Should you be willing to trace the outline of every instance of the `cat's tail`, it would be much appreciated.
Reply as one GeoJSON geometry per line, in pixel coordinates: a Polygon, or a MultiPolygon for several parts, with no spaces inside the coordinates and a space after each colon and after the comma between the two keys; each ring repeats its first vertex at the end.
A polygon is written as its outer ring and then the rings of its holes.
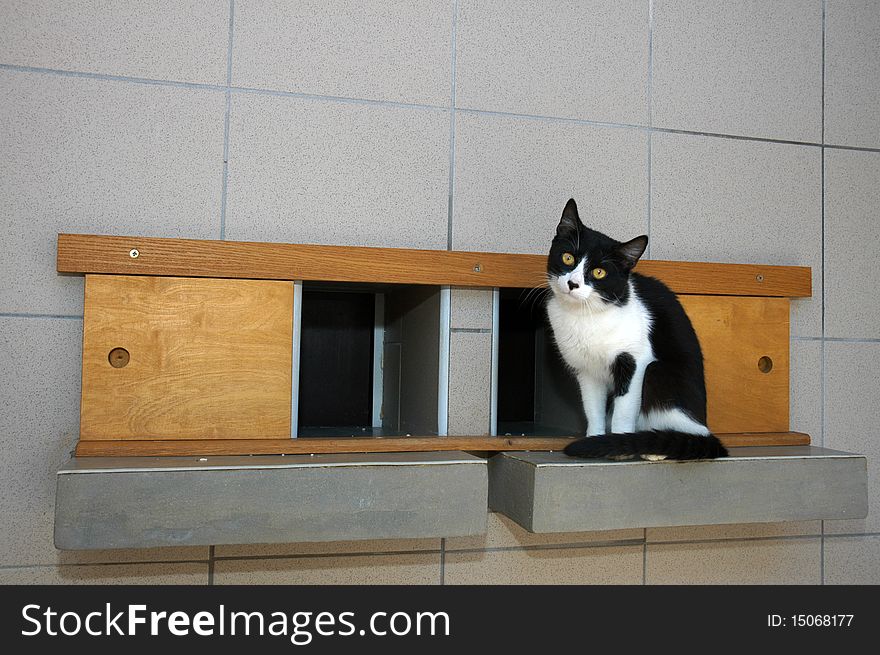
{"type": "Polygon", "coordinates": [[[567,455],[585,458],[604,458],[623,459],[631,457],[648,456],[678,460],[710,459],[728,456],[728,451],[716,436],[710,434],[703,436],[674,431],[652,430],[632,433],[617,433],[583,438],[569,443],[564,451],[567,455]]]}

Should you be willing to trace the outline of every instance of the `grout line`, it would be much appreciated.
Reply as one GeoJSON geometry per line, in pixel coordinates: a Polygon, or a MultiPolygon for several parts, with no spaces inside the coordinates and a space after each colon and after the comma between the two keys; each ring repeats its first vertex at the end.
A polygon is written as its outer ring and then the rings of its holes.
{"type": "MultiPolygon", "coordinates": [[[[826,47],[826,1],[822,0],[821,30],[821,141],[823,145],[820,150],[820,191],[821,205],[820,210],[821,224],[821,332],[823,340],[820,347],[820,445],[825,448],[826,418],[825,414],[826,392],[826,287],[825,279],[826,259],[826,219],[825,196],[825,125],[826,47]]],[[[822,535],[820,541],[820,581],[823,586],[825,582],[824,553],[825,540],[824,531],[824,521],[820,521],[820,526],[822,535]]]]}
{"type": "Polygon", "coordinates": [[[649,50],[648,65],[648,83],[649,105],[649,125],[654,126],[654,109],[653,86],[653,43],[654,21],[654,4],[653,0],[649,0],[648,9],[648,46],[649,50]]]}
{"type": "Polygon", "coordinates": [[[649,131],[662,128],[652,128],[648,126],[631,123],[620,123],[568,117],[540,115],[494,110],[485,110],[470,108],[456,108],[456,111],[471,114],[487,116],[497,116],[526,119],[547,122],[553,122],[574,124],[623,129],[632,129],[645,131],[649,131]]]}
{"type": "Polygon", "coordinates": [[[223,159],[221,197],[220,228],[220,240],[225,240],[226,226],[226,216],[228,189],[229,132],[230,128],[231,100],[232,63],[233,49],[234,19],[234,0],[229,1],[229,19],[226,81],[224,127],[223,159]]]}
{"type": "Polygon", "coordinates": [[[441,537],[440,544],[441,544],[440,551],[440,585],[443,586],[445,585],[445,569],[446,539],[441,537]]]}
{"type": "Polygon", "coordinates": [[[251,555],[229,556],[216,556],[213,558],[214,562],[237,560],[267,560],[290,559],[315,558],[352,557],[364,557],[380,555],[407,555],[430,554],[438,554],[442,551],[438,549],[430,549],[426,550],[394,550],[359,552],[343,552],[305,553],[296,553],[272,555],[251,555]]]}
{"type": "Polygon", "coordinates": [[[232,92],[271,96],[294,98],[298,99],[320,101],[326,101],[349,104],[401,108],[441,112],[448,112],[450,107],[444,106],[394,101],[329,95],[268,89],[253,87],[229,86],[232,92]]]}
{"type": "MultiPolygon", "coordinates": [[[[825,537],[832,538],[844,537],[848,538],[857,537],[880,537],[880,532],[857,532],[853,533],[824,533],[825,537]]],[[[823,522],[823,533],[824,531],[824,520],[823,522]]]]}
{"type": "MultiPolygon", "coordinates": [[[[446,112],[451,111],[448,106],[360,98],[285,91],[269,89],[143,78],[6,64],[0,64],[0,70],[25,72],[160,86],[166,86],[236,93],[247,93],[362,105],[391,107],[446,112]]],[[[808,146],[844,150],[880,153],[880,147],[867,147],[781,139],[669,128],[583,119],[464,108],[455,108],[454,113],[462,112],[480,115],[493,115],[553,122],[560,122],[612,128],[633,129],[654,133],[661,133],[711,137],[745,141],[808,146]]]]}
{"type": "Polygon", "coordinates": [[[766,536],[744,537],[736,537],[690,540],[684,539],[680,540],[658,541],[649,542],[653,545],[690,545],[720,543],[735,542],[767,541],[790,540],[821,539],[821,532],[811,534],[766,536]]]}
{"type": "Polygon", "coordinates": [[[20,318],[43,319],[69,319],[82,320],[84,316],[80,315],[48,314],[31,313],[5,312],[0,314],[0,318],[20,318]]]}
{"type": "Polygon", "coordinates": [[[836,342],[845,343],[880,343],[880,338],[858,338],[836,337],[822,337],[796,336],[792,335],[789,339],[796,341],[822,341],[832,343],[836,342]]]}
{"type": "Polygon", "coordinates": [[[34,73],[107,81],[122,82],[159,86],[166,86],[217,91],[224,91],[226,87],[222,85],[147,78],[78,71],[62,69],[57,69],[0,63],[0,70],[34,73]]]}
{"type": "Polygon", "coordinates": [[[652,241],[652,152],[652,148],[653,136],[648,133],[647,154],[647,231],[648,239],[646,259],[651,259],[652,241]]]}
{"type": "Polygon", "coordinates": [[[827,149],[844,150],[866,152],[880,152],[880,148],[870,147],[851,146],[835,144],[830,144],[826,143],[821,145],[827,149]]]}
{"type": "Polygon", "coordinates": [[[491,328],[450,328],[451,333],[470,333],[489,334],[493,333],[491,328]]]}
{"type": "Polygon", "coordinates": [[[476,548],[453,549],[449,552],[462,553],[468,553],[524,551],[562,550],[588,548],[620,547],[635,546],[641,546],[645,543],[642,537],[637,539],[626,539],[590,542],[581,542],[516,546],[507,546],[476,548]]]}
{"type": "Polygon", "coordinates": [[[172,564],[207,564],[209,560],[203,559],[181,559],[173,560],[138,560],[111,562],[68,562],[60,561],[53,564],[48,564],[0,565],[0,570],[36,568],[86,567],[97,566],[122,566],[152,564],[159,564],[163,565],[172,564]]]}
{"type": "Polygon", "coordinates": [[[215,553],[215,546],[211,545],[209,548],[208,573],[208,586],[214,586],[214,575],[215,553]]]}
{"type": "Polygon", "coordinates": [[[234,0],[230,0],[229,5],[229,17],[228,40],[227,65],[226,82],[227,89],[231,87],[232,77],[232,53],[234,29],[234,15],[235,5],[234,0]]]}
{"type": "Polygon", "coordinates": [[[647,548],[648,544],[647,539],[647,528],[644,528],[643,531],[643,568],[642,585],[645,586],[647,585],[647,548]]]}
{"type": "MultiPolygon", "coordinates": [[[[649,0],[648,7],[648,84],[649,106],[649,124],[652,128],[654,124],[653,72],[653,42],[654,20],[654,0],[649,0]]],[[[647,136],[648,140],[647,147],[647,233],[648,239],[646,259],[650,259],[652,250],[652,150],[653,135],[649,132],[647,136]]]]}
{"type": "Polygon", "coordinates": [[[449,146],[448,200],[447,215],[447,250],[452,250],[453,246],[454,185],[455,179],[455,139],[456,117],[456,60],[457,8],[458,4],[457,0],[453,0],[452,7],[451,54],[451,65],[450,76],[451,80],[450,95],[450,123],[449,146]]]}

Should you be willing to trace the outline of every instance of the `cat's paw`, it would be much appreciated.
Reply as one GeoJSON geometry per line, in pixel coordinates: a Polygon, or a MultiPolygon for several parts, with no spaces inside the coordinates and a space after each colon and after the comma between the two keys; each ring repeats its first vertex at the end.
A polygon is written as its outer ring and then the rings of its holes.
{"type": "Polygon", "coordinates": [[[622,454],[620,455],[612,455],[607,458],[614,461],[624,461],[633,459],[636,455],[628,454],[622,454]]]}
{"type": "Polygon", "coordinates": [[[643,454],[640,456],[643,460],[650,461],[661,461],[667,459],[667,455],[653,454],[643,454]]]}

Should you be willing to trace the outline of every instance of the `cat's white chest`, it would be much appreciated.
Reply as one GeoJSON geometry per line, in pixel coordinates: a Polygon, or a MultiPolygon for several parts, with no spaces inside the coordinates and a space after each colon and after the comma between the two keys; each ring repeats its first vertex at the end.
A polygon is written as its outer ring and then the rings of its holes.
{"type": "Polygon", "coordinates": [[[649,334],[651,322],[650,317],[640,300],[633,295],[625,306],[590,312],[584,308],[570,305],[554,297],[549,300],[547,307],[548,315],[560,353],[568,365],[577,372],[590,374],[593,378],[604,379],[610,375],[610,366],[619,354],[626,352],[632,355],[637,362],[653,359],[650,346],[649,334]]]}

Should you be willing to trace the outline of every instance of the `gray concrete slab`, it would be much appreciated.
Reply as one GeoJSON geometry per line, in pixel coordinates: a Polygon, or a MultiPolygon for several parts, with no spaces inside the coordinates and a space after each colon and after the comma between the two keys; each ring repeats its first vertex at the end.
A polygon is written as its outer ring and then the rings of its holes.
{"type": "Polygon", "coordinates": [[[791,521],[818,519],[863,518],[867,513],[867,482],[865,456],[809,446],[734,448],[729,458],[702,461],[670,462],[579,460],[560,453],[536,452],[504,452],[489,459],[489,503],[492,510],[502,512],[526,529],[535,533],[585,531],[630,528],[791,521]]]}
{"type": "Polygon", "coordinates": [[[438,452],[295,456],[120,458],[73,458],[57,474],[55,545],[61,549],[127,548],[163,546],[306,542],[346,540],[444,537],[483,534],[486,529],[487,483],[487,460],[460,452],[438,452]]]}

